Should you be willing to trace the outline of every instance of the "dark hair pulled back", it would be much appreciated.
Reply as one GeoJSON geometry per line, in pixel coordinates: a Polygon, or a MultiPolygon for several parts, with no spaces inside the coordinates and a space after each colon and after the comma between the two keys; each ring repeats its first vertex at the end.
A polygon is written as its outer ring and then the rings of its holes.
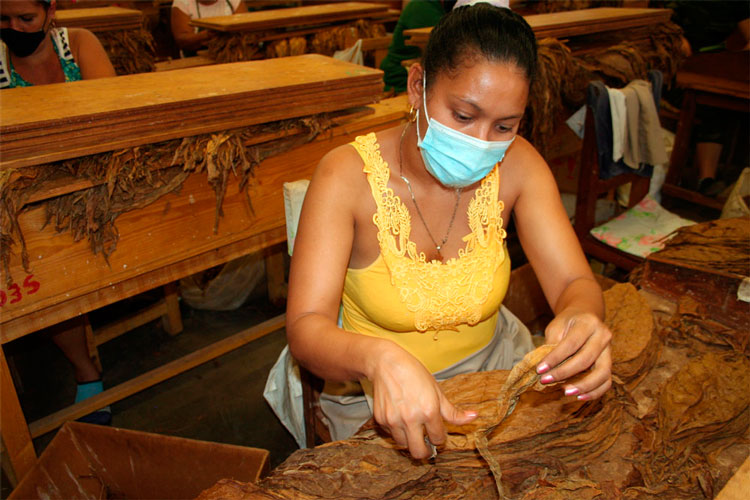
{"type": "Polygon", "coordinates": [[[423,67],[426,72],[426,84],[429,89],[438,74],[445,71],[454,71],[468,56],[482,56],[491,61],[513,63],[522,70],[530,83],[535,76],[537,56],[536,38],[531,28],[523,17],[509,9],[494,6],[485,2],[467,6],[463,6],[451,11],[442,18],[431,32],[422,60],[423,67]]]}

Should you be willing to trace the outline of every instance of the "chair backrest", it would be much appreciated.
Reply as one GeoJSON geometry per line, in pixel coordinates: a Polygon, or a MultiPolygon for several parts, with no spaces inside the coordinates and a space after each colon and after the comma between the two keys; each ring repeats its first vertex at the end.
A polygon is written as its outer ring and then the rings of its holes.
{"type": "MultiPolygon", "coordinates": [[[[608,88],[602,81],[593,81],[588,84],[587,91],[587,123],[589,123],[589,116],[593,116],[592,124],[595,132],[588,135],[589,140],[594,139],[597,147],[597,160],[600,179],[608,179],[624,173],[635,173],[642,176],[651,177],[653,170],[653,165],[643,164],[637,170],[627,166],[622,159],[614,161],[612,157],[613,141],[612,109],[610,105],[610,100],[608,88]]],[[[662,73],[658,70],[648,71],[648,78],[651,88],[653,98],[654,110],[658,112],[660,102],[663,79],[662,73]]],[[[584,144],[586,144],[587,134],[584,134],[584,144]]]]}
{"type": "MultiPolygon", "coordinates": [[[[620,251],[593,240],[590,231],[595,225],[596,203],[600,196],[613,190],[618,186],[630,183],[631,187],[628,206],[633,207],[648,194],[649,184],[653,169],[653,165],[641,165],[636,170],[628,166],[621,160],[615,162],[612,157],[613,141],[613,131],[611,110],[608,90],[602,81],[589,82],[587,90],[587,100],[585,126],[577,191],[574,228],[584,250],[588,254],[605,261],[614,263],[620,268],[631,269],[641,260],[620,251]]],[[[663,78],[660,71],[650,71],[649,76],[656,109],[660,100],[663,78]]]]}

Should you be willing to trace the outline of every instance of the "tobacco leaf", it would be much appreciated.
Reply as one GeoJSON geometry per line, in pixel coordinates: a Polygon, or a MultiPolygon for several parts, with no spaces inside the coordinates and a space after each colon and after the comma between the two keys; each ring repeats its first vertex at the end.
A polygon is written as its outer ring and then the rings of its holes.
{"type": "MultiPolygon", "coordinates": [[[[584,402],[562,396],[558,387],[541,388],[536,385],[534,368],[539,358],[530,359],[511,377],[509,370],[460,375],[439,384],[448,399],[459,408],[476,409],[480,415],[473,423],[462,426],[447,425],[448,439],[432,462],[414,461],[387,436],[371,425],[348,440],[335,443],[335,454],[322,447],[298,452],[261,483],[259,496],[241,498],[348,498],[354,492],[365,498],[440,498],[445,500],[499,498],[496,473],[488,469],[486,456],[477,452],[477,439],[486,429],[495,427],[486,437],[486,450],[501,472],[502,496],[517,499],[681,499],[712,498],[746,457],[746,444],[741,440],[750,438],[750,413],[747,388],[750,383],[750,362],[741,354],[714,344],[692,343],[676,346],[644,341],[650,333],[636,330],[654,328],[648,321],[629,322],[616,320],[620,314],[608,314],[607,323],[613,331],[613,343],[621,336],[633,335],[633,340],[620,339],[642,352],[636,357],[626,349],[613,349],[613,365],[651,358],[650,350],[658,350],[656,362],[633,363],[641,382],[636,388],[614,381],[613,388],[596,400],[584,402]],[[333,482],[328,478],[320,479],[333,490],[321,494],[312,483],[338,469],[350,471],[333,482]],[[382,469],[377,472],[388,476],[386,487],[374,486],[370,468],[376,461],[382,469]],[[359,472],[356,465],[366,446],[368,459],[359,472]],[[342,487],[346,495],[337,494],[342,487]]],[[[642,314],[642,297],[627,286],[605,292],[606,307],[642,314]]]]}
{"type": "Polygon", "coordinates": [[[310,141],[333,125],[326,113],[316,116],[287,120],[230,130],[214,134],[206,134],[103,153],[17,170],[8,169],[0,172],[0,261],[7,284],[11,284],[10,261],[16,246],[20,247],[21,262],[26,272],[31,272],[25,240],[17,219],[24,210],[42,206],[45,211],[45,225],[52,224],[57,232],[70,232],[75,242],[87,238],[94,255],[102,254],[106,260],[115,251],[119,235],[115,222],[122,213],[149,205],[166,194],[177,191],[190,174],[204,172],[216,195],[216,205],[214,231],[217,232],[230,173],[239,179],[239,188],[251,208],[248,187],[256,167],[265,159],[310,141]],[[32,203],[27,202],[36,194],[53,190],[66,183],[86,186],[69,193],[32,203]],[[258,143],[257,137],[269,136],[267,141],[258,143]]]}
{"type": "Polygon", "coordinates": [[[118,75],[123,75],[155,71],[155,49],[153,35],[144,25],[138,29],[116,30],[110,30],[96,33],[111,61],[118,75]]]}

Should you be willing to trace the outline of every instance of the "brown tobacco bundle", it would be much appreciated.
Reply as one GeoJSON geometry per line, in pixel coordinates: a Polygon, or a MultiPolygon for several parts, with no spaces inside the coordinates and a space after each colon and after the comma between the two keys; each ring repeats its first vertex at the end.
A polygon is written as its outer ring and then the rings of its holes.
{"type": "Polygon", "coordinates": [[[646,79],[648,70],[657,69],[663,72],[665,83],[671,80],[685,56],[680,50],[681,38],[681,29],[672,23],[662,23],[649,29],[642,38],[630,41],[620,41],[616,39],[607,47],[577,55],[564,42],[547,37],[538,42],[537,74],[531,88],[525,118],[520,131],[544,156],[559,123],[584,104],[587,83],[592,80],[600,79],[612,87],[623,87],[634,79],[646,79]]]}
{"type": "Polygon", "coordinates": [[[588,402],[562,396],[560,386],[539,388],[534,367],[550,348],[532,352],[514,372],[500,371],[464,374],[440,383],[447,398],[460,409],[475,409],[480,416],[465,426],[447,426],[448,438],[433,461],[414,461],[389,438],[368,425],[350,439],[295,452],[257,486],[224,480],[202,494],[199,500],[234,500],[295,498],[305,500],[324,498],[356,499],[497,499],[502,497],[526,500],[692,499],[712,497],[747,455],[737,436],[747,436],[750,429],[749,403],[750,362],[741,355],[711,345],[705,356],[688,348],[663,347],[657,363],[632,361],[657,346],[648,338],[654,336],[651,322],[644,320],[625,322],[623,316],[648,314],[639,295],[627,284],[604,292],[609,313],[606,321],[613,333],[613,366],[648,372],[645,377],[638,373],[633,380],[641,380],[633,390],[617,383],[599,399],[588,402]],[[493,475],[487,462],[500,472],[493,475]],[[630,349],[642,351],[637,357],[630,349]]]}
{"type": "Polygon", "coordinates": [[[307,51],[307,40],[303,37],[293,37],[288,39],[283,39],[274,41],[266,45],[265,53],[267,58],[285,57],[305,54],[307,51]]]}
{"type": "Polygon", "coordinates": [[[553,131],[558,121],[557,116],[563,112],[562,97],[562,85],[569,70],[573,65],[573,60],[569,49],[561,42],[552,38],[547,38],[538,42],[538,59],[537,73],[530,89],[529,100],[525,117],[520,133],[532,142],[543,156],[546,152],[548,143],[552,137],[553,131]]]}
{"type": "Polygon", "coordinates": [[[494,395],[492,411],[488,413],[493,423],[474,432],[474,437],[477,449],[490,466],[494,476],[499,496],[504,499],[505,493],[502,484],[502,470],[499,464],[489,449],[488,435],[500,425],[514,411],[520,395],[532,386],[536,386],[537,390],[542,387],[539,382],[539,376],[536,372],[536,366],[554,349],[555,345],[546,345],[536,349],[524,357],[521,362],[514,366],[499,393],[501,394],[494,395]]]}
{"type": "Polygon", "coordinates": [[[688,296],[683,296],[679,301],[677,311],[662,331],[665,341],[671,345],[680,346],[690,346],[694,351],[703,352],[712,346],[731,347],[735,352],[741,353],[750,358],[750,329],[736,330],[728,327],[708,317],[705,306],[688,296]]]}
{"type": "Polygon", "coordinates": [[[683,227],[677,230],[662,250],[653,255],[659,258],[677,261],[683,264],[733,274],[743,277],[750,275],[750,257],[747,252],[750,232],[750,217],[741,217],[712,221],[683,227]]]}
{"type": "Polygon", "coordinates": [[[106,31],[97,33],[97,35],[108,54],[111,61],[118,75],[152,72],[155,68],[155,49],[153,36],[144,26],[139,29],[106,31]]]}
{"type": "Polygon", "coordinates": [[[386,34],[384,26],[380,23],[373,23],[367,20],[361,19],[354,22],[320,30],[305,36],[294,36],[287,38],[280,38],[275,32],[254,33],[250,32],[228,33],[220,33],[209,42],[208,50],[211,58],[220,63],[243,61],[261,58],[283,57],[308,53],[316,53],[331,56],[338,50],[343,50],[349,48],[360,38],[382,37],[386,34]]]}
{"type": "MultiPolygon", "coordinates": [[[[446,395],[458,408],[475,409],[481,416],[475,421],[462,427],[448,426],[449,437],[446,449],[471,451],[476,445],[484,457],[489,453],[488,463],[492,464],[495,478],[502,477],[501,495],[516,494],[538,475],[546,472],[563,478],[568,471],[580,468],[609,447],[618,436],[622,410],[614,395],[609,393],[600,400],[584,402],[562,397],[560,388],[535,386],[537,376],[533,368],[548,350],[546,346],[531,358],[522,378],[516,383],[504,379],[507,372],[489,372],[458,376],[441,384],[446,395]],[[513,405],[512,399],[506,400],[504,395],[530,384],[534,387],[520,395],[514,411],[490,432],[485,446],[482,439],[487,425],[513,405]]],[[[445,459],[442,451],[437,460],[445,459]]]]}
{"type": "Polygon", "coordinates": [[[218,63],[226,63],[253,60],[263,58],[263,53],[260,46],[260,42],[264,35],[263,33],[241,32],[239,33],[219,33],[212,39],[208,42],[208,51],[209,57],[218,63]]]}
{"type": "MultiPolygon", "coordinates": [[[[667,381],[659,395],[656,413],[642,420],[642,445],[635,449],[632,460],[643,486],[633,486],[624,491],[624,498],[645,499],[669,498],[682,499],[711,498],[727,479],[728,474],[724,473],[719,465],[732,455],[726,451],[731,446],[747,436],[750,429],[750,393],[746,390],[750,383],[750,362],[743,356],[730,351],[714,351],[692,358],[667,381]]],[[[746,450],[740,460],[746,457],[746,450]]]]}
{"type": "Polygon", "coordinates": [[[11,281],[10,258],[14,245],[19,244],[23,268],[30,272],[28,254],[18,218],[31,196],[63,182],[85,186],[68,194],[41,201],[46,210],[46,223],[52,223],[58,232],[70,232],[75,240],[88,239],[93,254],[104,254],[105,260],[115,249],[119,235],[115,223],[119,214],[149,205],[165,194],[178,190],[189,174],[204,172],[216,195],[216,210],[214,230],[218,230],[222,206],[230,174],[239,178],[239,186],[251,207],[247,187],[256,167],[265,159],[310,141],[332,125],[330,119],[324,115],[286,120],[212,134],[206,134],[67,160],[48,165],[3,171],[0,175],[0,261],[7,280],[11,281]],[[265,136],[269,139],[259,143],[257,138],[265,136]]]}
{"type": "Polygon", "coordinates": [[[611,345],[613,363],[612,370],[613,377],[619,384],[627,384],[631,390],[648,373],[658,357],[661,349],[661,343],[654,330],[654,322],[649,305],[638,293],[635,287],[630,284],[617,284],[605,293],[605,306],[606,322],[613,334],[611,345]]]}

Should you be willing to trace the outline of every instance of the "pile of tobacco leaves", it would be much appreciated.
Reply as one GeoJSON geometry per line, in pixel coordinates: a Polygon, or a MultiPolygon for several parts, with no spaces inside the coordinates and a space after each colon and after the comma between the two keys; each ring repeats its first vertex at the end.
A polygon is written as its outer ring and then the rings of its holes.
{"type": "Polygon", "coordinates": [[[330,127],[330,119],[325,114],[299,119],[293,119],[173,140],[98,154],[37,166],[3,170],[0,175],[0,264],[7,281],[11,283],[10,262],[12,253],[19,251],[24,269],[30,272],[25,239],[17,219],[23,211],[43,205],[46,215],[46,224],[52,224],[57,232],[70,232],[75,242],[87,238],[94,254],[101,254],[106,258],[115,250],[119,235],[115,222],[118,216],[125,212],[146,206],[168,193],[178,191],[188,176],[194,173],[204,173],[216,196],[216,211],[214,231],[218,230],[222,205],[230,176],[235,176],[251,208],[247,187],[256,167],[265,159],[312,140],[321,132],[330,127]],[[61,185],[69,186],[64,194],[48,197],[44,193],[56,191],[61,185]],[[258,142],[258,137],[269,137],[265,142],[258,142]]]}
{"type": "Polygon", "coordinates": [[[244,61],[262,58],[284,57],[309,53],[315,53],[331,56],[338,50],[344,50],[354,45],[357,40],[366,38],[381,37],[386,34],[385,27],[380,23],[373,23],[363,19],[353,22],[335,26],[304,35],[285,36],[275,32],[254,32],[220,33],[209,42],[208,48],[209,56],[214,60],[220,63],[244,61]]]}
{"type": "Polygon", "coordinates": [[[632,284],[619,284],[605,292],[607,323],[612,332],[613,386],[602,398],[584,402],[562,394],[561,385],[541,386],[534,368],[553,346],[543,346],[528,354],[513,370],[461,375],[440,383],[446,395],[457,407],[477,410],[480,416],[469,425],[448,427],[448,440],[433,460],[414,460],[371,422],[350,439],[299,450],[257,484],[246,484],[226,478],[201,494],[199,500],[280,499],[466,499],[711,499],[746,458],[750,421],[750,360],[731,346],[692,340],[690,345],[672,342],[674,325],[681,314],[678,309],[664,328],[653,321],[651,306],[632,284]]]}

